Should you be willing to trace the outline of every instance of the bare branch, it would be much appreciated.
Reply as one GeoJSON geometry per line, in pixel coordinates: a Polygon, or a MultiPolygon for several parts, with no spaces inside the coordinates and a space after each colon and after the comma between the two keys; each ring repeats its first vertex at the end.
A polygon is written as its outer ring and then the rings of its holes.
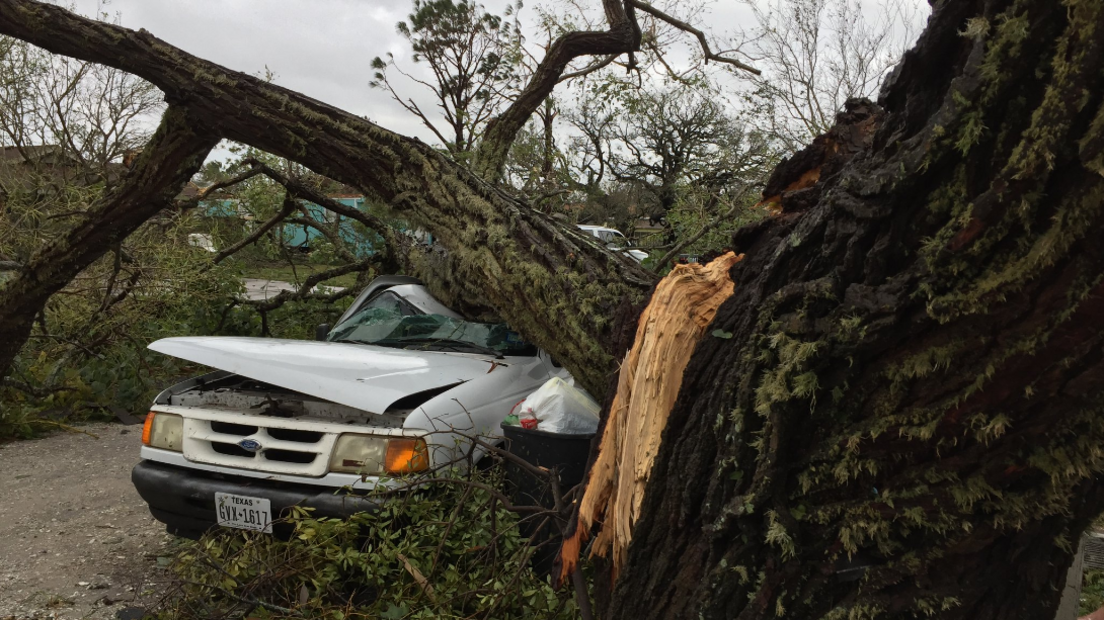
{"type": "Polygon", "coordinates": [[[254,162],[254,166],[261,172],[284,187],[295,197],[305,199],[337,214],[357,221],[381,235],[390,247],[394,237],[394,231],[389,225],[373,215],[355,208],[347,206],[327,196],[296,179],[291,178],[261,162],[254,162]]]}
{"type": "Polygon", "coordinates": [[[379,257],[372,257],[356,263],[348,264],[314,274],[306,278],[297,290],[293,292],[284,290],[271,299],[261,300],[242,300],[242,303],[252,306],[259,311],[264,312],[274,310],[289,301],[311,298],[322,299],[330,301],[352,294],[354,291],[347,289],[328,295],[315,295],[311,292],[318,283],[350,273],[367,270],[379,262],[379,257]]]}
{"type": "Polygon", "coordinates": [[[580,70],[562,75],[556,83],[560,83],[588,75],[609,65],[617,58],[617,55],[611,54],[600,60],[595,62],[580,70]]]}
{"type": "Polygon", "coordinates": [[[187,210],[195,207],[203,200],[217,191],[233,186],[258,175],[262,174],[262,170],[256,167],[253,167],[228,179],[223,180],[201,189],[195,196],[177,201],[174,206],[179,210],[187,210]]]}
{"type": "Polygon", "coordinates": [[[639,0],[627,0],[632,6],[661,20],[679,29],[692,34],[699,40],[705,59],[731,65],[737,68],[756,75],[761,75],[761,71],[736,59],[719,55],[713,52],[703,31],[652,6],[639,0]]]}

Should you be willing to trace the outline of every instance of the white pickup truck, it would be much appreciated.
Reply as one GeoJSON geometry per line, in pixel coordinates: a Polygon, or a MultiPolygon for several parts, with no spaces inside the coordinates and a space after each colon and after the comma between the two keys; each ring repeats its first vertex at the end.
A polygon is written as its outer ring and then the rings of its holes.
{"type": "Polygon", "coordinates": [[[156,398],[147,417],[142,436],[141,460],[132,473],[133,483],[153,514],[173,534],[195,537],[215,524],[267,532],[291,505],[314,507],[317,516],[342,516],[374,507],[362,494],[384,477],[423,471],[468,455],[472,435],[500,438],[499,424],[516,403],[553,376],[568,376],[546,353],[525,342],[504,325],[470,322],[435,300],[417,280],[399,276],[380,277],[361,293],[331,330],[322,330],[322,341],[227,337],[191,337],[160,339],[150,349],[217,369],[168,388],[156,398]]]}

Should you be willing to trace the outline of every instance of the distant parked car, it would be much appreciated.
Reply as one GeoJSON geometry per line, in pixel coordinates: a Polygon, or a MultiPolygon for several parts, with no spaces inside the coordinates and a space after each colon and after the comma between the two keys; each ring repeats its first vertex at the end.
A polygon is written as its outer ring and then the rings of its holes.
{"type": "Polygon", "coordinates": [[[606,227],[591,225],[578,225],[579,229],[595,237],[605,244],[607,248],[614,250],[623,250],[625,254],[630,256],[639,262],[648,257],[648,253],[638,249],[623,249],[630,245],[629,240],[618,230],[606,227]]]}

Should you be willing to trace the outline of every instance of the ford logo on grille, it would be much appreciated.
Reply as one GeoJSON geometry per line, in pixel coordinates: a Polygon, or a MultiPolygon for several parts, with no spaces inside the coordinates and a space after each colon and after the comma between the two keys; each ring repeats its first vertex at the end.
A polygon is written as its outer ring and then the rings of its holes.
{"type": "Polygon", "coordinates": [[[261,444],[255,440],[251,439],[244,439],[237,443],[238,446],[247,451],[255,453],[261,450],[261,444]]]}

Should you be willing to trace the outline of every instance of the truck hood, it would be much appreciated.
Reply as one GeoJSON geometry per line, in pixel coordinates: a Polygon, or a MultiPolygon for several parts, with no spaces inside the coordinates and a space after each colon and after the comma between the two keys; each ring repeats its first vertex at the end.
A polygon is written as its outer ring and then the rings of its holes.
{"type": "Polygon", "coordinates": [[[158,340],[148,346],[152,350],[351,407],[375,413],[383,413],[393,403],[403,397],[468,381],[488,373],[496,365],[489,359],[458,354],[427,351],[411,351],[366,345],[279,339],[235,337],[177,337],[158,340]]]}

